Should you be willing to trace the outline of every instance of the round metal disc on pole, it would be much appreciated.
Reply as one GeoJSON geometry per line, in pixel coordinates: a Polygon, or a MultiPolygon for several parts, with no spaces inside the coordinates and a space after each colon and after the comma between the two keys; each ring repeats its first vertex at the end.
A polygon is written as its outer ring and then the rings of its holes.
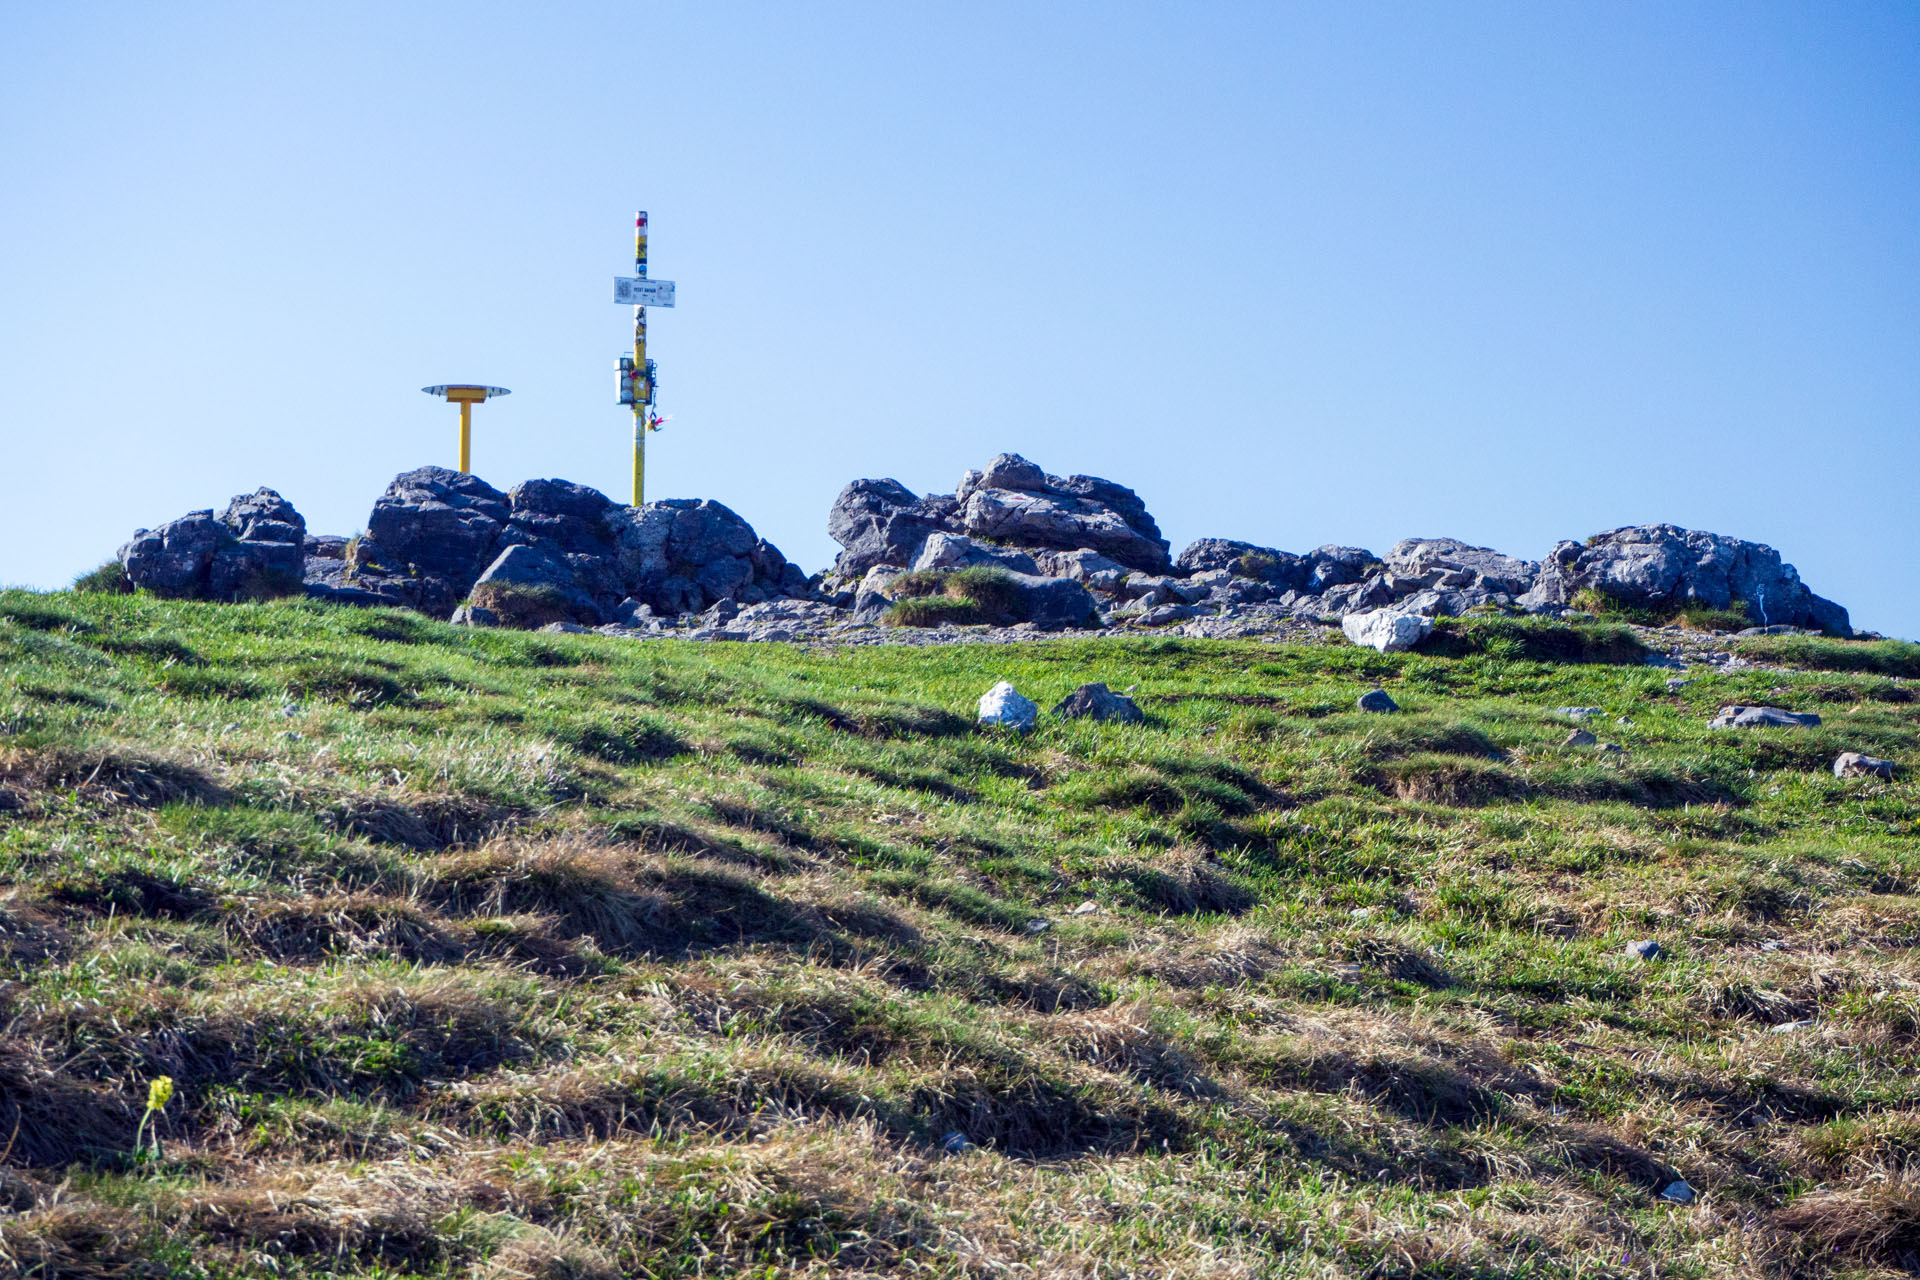
{"type": "Polygon", "coordinates": [[[509,389],[478,384],[442,384],[421,388],[424,393],[441,397],[460,406],[458,469],[463,473],[471,473],[471,409],[473,404],[510,394],[509,389]]]}

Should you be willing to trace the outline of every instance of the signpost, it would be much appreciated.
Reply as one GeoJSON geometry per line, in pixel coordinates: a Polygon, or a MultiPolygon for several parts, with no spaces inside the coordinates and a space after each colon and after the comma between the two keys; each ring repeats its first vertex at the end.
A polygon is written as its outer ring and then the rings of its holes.
{"type": "Polygon", "coordinates": [[[673,307],[675,283],[648,279],[648,217],[645,211],[636,213],[635,236],[635,277],[615,277],[614,302],[634,306],[634,342],[632,355],[619,357],[619,403],[631,406],[634,417],[633,458],[633,506],[644,505],[644,438],[648,430],[658,430],[662,420],[651,413],[657,390],[656,364],[646,356],[646,306],[673,307]]]}
{"type": "Polygon", "coordinates": [[[460,405],[459,471],[470,474],[471,409],[473,404],[510,394],[507,388],[470,384],[443,384],[421,388],[425,393],[442,397],[460,405]]]}
{"type": "Polygon", "coordinates": [[[674,305],[675,286],[673,282],[652,280],[644,278],[616,277],[614,283],[614,301],[618,304],[670,307],[674,305]]]}

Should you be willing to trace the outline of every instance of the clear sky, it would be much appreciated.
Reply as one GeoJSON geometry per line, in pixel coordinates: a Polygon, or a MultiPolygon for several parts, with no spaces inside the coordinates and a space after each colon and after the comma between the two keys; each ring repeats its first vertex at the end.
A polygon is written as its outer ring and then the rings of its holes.
{"type": "Polygon", "coordinates": [[[1913,4],[1150,4],[36,3],[0,0],[0,580],[54,587],[104,560],[128,534],[265,483],[290,497],[317,531],[353,533],[395,472],[455,460],[455,409],[419,393],[427,383],[483,380],[514,392],[476,411],[475,471],[503,488],[525,477],[564,476],[626,498],[630,420],[612,400],[631,312],[610,302],[610,277],[630,269],[632,210],[651,211],[653,275],[678,281],[679,307],[651,314],[668,426],[649,446],[649,496],[719,498],[810,571],[831,560],[824,515],[842,484],[869,475],[941,492],[997,451],[1133,485],[1176,546],[1212,534],[1289,549],[1448,534],[1536,558],[1560,539],[1660,519],[1770,542],[1862,626],[1920,638],[1920,7],[1913,4]]]}

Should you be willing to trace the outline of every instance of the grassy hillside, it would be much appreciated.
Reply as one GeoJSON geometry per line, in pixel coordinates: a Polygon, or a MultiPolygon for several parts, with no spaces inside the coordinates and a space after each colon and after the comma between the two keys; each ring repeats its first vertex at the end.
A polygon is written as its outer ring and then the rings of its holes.
{"type": "Polygon", "coordinates": [[[1836,781],[1827,766],[1849,748],[1920,764],[1913,647],[1775,641],[1768,656],[1814,669],[1704,675],[1672,694],[1658,668],[1530,661],[1531,652],[1616,653],[1620,632],[1451,634],[1429,655],[1383,657],[1351,647],[1153,640],[840,651],[462,631],[400,613],[0,593],[0,1266],[37,1277],[912,1275],[1810,1276],[1901,1273],[1920,1252],[1920,797],[1913,782],[1836,781]],[[974,729],[973,700],[1001,677],[1048,705],[1085,680],[1138,688],[1145,726],[1054,722],[1023,740],[974,729]],[[1715,734],[1705,723],[1727,701],[1820,710],[1823,728],[1715,734]],[[1591,726],[1624,754],[1565,749],[1561,704],[1605,708],[1591,726]],[[135,1150],[151,1082],[165,1075],[176,1092],[135,1150]],[[1352,701],[1379,683],[1405,710],[1366,716],[1352,701]],[[1668,951],[1650,963],[1622,953],[1641,937],[1668,951]],[[1657,1198],[1677,1178],[1699,1193],[1691,1205],[1657,1198]]]}

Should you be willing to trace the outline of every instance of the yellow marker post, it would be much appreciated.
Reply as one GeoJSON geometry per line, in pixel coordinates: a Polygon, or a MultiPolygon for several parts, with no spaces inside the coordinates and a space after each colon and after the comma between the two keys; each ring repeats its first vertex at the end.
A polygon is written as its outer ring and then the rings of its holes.
{"type": "Polygon", "coordinates": [[[648,430],[658,430],[658,420],[650,416],[657,392],[657,367],[646,355],[646,306],[674,306],[675,286],[673,282],[648,279],[648,215],[642,210],[635,215],[635,277],[615,277],[614,301],[634,306],[634,334],[632,356],[623,355],[619,361],[619,402],[633,409],[633,506],[644,506],[645,438],[648,430]]]}
{"type": "Polygon", "coordinates": [[[507,388],[468,384],[445,384],[421,388],[425,393],[439,396],[451,402],[458,403],[460,408],[460,423],[458,456],[460,473],[471,473],[471,410],[473,405],[494,398],[511,394],[507,388]]]}
{"type": "MultiPolygon", "coordinates": [[[[652,397],[652,388],[646,354],[646,310],[644,305],[635,305],[634,368],[636,372],[636,383],[633,407],[634,421],[633,502],[636,508],[644,505],[644,480],[646,420],[652,397]]],[[[647,278],[648,237],[648,219],[644,210],[636,214],[635,239],[636,276],[643,280],[647,278]]]]}

